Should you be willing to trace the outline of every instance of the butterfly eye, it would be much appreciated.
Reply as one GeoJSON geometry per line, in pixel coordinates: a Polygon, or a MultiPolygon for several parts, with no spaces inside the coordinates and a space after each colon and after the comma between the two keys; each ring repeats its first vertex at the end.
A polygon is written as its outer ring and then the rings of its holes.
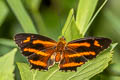
{"type": "Polygon", "coordinates": [[[62,40],[66,40],[64,36],[62,36],[61,40],[62,38],[62,40]]]}

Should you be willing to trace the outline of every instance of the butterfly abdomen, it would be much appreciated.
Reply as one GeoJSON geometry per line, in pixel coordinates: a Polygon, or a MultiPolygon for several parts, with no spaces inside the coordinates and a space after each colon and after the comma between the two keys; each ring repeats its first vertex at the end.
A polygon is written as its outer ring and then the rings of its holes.
{"type": "Polygon", "coordinates": [[[59,62],[61,59],[61,52],[57,52],[55,58],[55,62],[59,62]]]}

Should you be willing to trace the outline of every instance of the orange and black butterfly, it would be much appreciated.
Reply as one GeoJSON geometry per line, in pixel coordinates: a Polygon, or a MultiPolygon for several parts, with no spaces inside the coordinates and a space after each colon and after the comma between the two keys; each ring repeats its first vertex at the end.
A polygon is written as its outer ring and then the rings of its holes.
{"type": "Polygon", "coordinates": [[[21,34],[15,34],[15,40],[16,44],[20,47],[21,50],[23,55],[27,57],[29,62],[32,66],[32,69],[47,70],[51,67],[56,63],[60,64],[59,65],[60,70],[65,70],[63,71],[71,70],[76,71],[76,68],[80,66],[90,59],[91,59],[95,58],[98,53],[103,50],[107,48],[108,48],[112,41],[111,40],[107,38],[99,37],[83,38],[71,41],[67,43],[64,37],[61,37],[57,43],[56,41],[44,36],[36,34],[19,33],[21,34]]]}

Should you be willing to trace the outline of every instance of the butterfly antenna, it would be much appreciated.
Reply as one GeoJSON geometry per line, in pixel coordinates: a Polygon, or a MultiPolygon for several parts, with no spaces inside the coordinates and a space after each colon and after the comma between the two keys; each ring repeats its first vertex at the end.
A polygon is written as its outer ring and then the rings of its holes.
{"type": "Polygon", "coordinates": [[[65,30],[63,35],[61,36],[64,36],[69,26],[72,21],[73,15],[75,14],[72,14],[70,21],[67,26],[65,30]]]}

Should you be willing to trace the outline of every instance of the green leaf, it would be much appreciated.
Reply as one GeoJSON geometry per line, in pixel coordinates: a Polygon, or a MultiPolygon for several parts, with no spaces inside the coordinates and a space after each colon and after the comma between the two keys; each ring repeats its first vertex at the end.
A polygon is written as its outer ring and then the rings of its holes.
{"type": "Polygon", "coordinates": [[[57,69],[58,71],[57,67],[54,67],[52,68],[48,71],[41,71],[35,70],[31,70],[28,64],[22,63],[17,63],[18,67],[19,68],[22,80],[48,80],[49,76],[50,76],[55,72],[56,72],[57,69]],[[29,77],[28,78],[28,76],[29,76],[29,77]]]}
{"type": "Polygon", "coordinates": [[[14,80],[14,73],[13,75],[14,68],[14,64],[13,66],[14,62],[14,57],[17,50],[18,49],[13,49],[13,50],[9,52],[5,55],[1,57],[0,58],[0,80],[14,80]]]}
{"type": "Polygon", "coordinates": [[[69,41],[71,40],[71,27],[70,27],[72,22],[73,16],[73,12],[74,14],[73,9],[71,9],[69,13],[66,21],[63,28],[62,29],[62,36],[64,36],[68,42],[69,41]]]}
{"type": "Polygon", "coordinates": [[[7,16],[9,11],[8,8],[3,0],[0,0],[0,26],[1,26],[7,16]]]}
{"type": "Polygon", "coordinates": [[[73,9],[71,9],[68,16],[64,26],[62,30],[62,36],[64,36],[65,37],[67,42],[71,41],[72,40],[80,38],[80,35],[75,22],[74,16],[73,13],[74,15],[73,9]]]}
{"type": "Polygon", "coordinates": [[[63,72],[59,71],[58,67],[56,65],[48,70],[49,71],[42,71],[34,70],[30,70],[30,68],[28,64],[22,63],[18,63],[18,68],[19,68],[22,79],[23,80],[57,80],[55,79],[60,80],[88,80],[92,77],[101,72],[108,66],[108,64],[112,59],[113,51],[111,51],[115,46],[116,45],[112,45],[111,48],[109,48],[103,52],[95,58],[92,60],[90,60],[80,67],[78,67],[77,72],[73,72],[67,71],[69,72],[63,72]]]}
{"type": "Polygon", "coordinates": [[[113,51],[114,49],[118,44],[119,43],[115,43],[110,45],[112,46],[110,51],[113,51]]]}
{"type": "Polygon", "coordinates": [[[70,41],[81,38],[83,36],[79,34],[79,31],[76,25],[75,20],[73,17],[71,24],[70,29],[71,27],[70,31],[71,29],[71,37],[72,39],[70,41]]]}
{"type": "Polygon", "coordinates": [[[37,32],[33,23],[31,19],[30,20],[30,16],[29,16],[24,8],[24,6],[22,4],[21,0],[7,0],[8,3],[10,7],[13,11],[18,20],[22,26],[23,30],[28,33],[37,33],[37,32]]]}
{"type": "Polygon", "coordinates": [[[108,0],[105,0],[98,10],[96,12],[92,18],[83,32],[83,36],[84,36],[92,23],[98,14],[105,5],[106,4],[108,0]]]}
{"type": "Polygon", "coordinates": [[[78,28],[80,32],[81,35],[82,33],[82,36],[85,29],[86,29],[89,22],[93,14],[97,4],[98,0],[79,0],[77,12],[76,19],[76,23],[78,28]]]}
{"type": "Polygon", "coordinates": [[[97,11],[93,17],[92,16],[96,6],[97,2],[97,0],[94,2],[94,6],[92,3],[94,1],[91,0],[90,2],[85,0],[83,1],[84,0],[80,0],[79,3],[78,10],[76,18],[76,24],[75,21],[73,14],[73,10],[72,8],[69,14],[65,24],[62,30],[62,35],[63,35],[67,38],[67,42],[68,41],[82,37],[84,37],[85,34],[93,21],[98,14],[104,6],[108,0],[105,0],[104,2],[97,11]],[[81,5],[85,3],[87,2],[87,4],[85,5],[81,5]],[[73,35],[77,38],[72,38],[73,36],[73,35]],[[82,9],[86,9],[84,10],[82,12],[82,9]],[[90,11],[90,15],[89,13],[90,11]]]}
{"type": "Polygon", "coordinates": [[[15,42],[12,40],[8,39],[0,38],[0,44],[7,46],[14,47],[16,46],[15,42]]]}

